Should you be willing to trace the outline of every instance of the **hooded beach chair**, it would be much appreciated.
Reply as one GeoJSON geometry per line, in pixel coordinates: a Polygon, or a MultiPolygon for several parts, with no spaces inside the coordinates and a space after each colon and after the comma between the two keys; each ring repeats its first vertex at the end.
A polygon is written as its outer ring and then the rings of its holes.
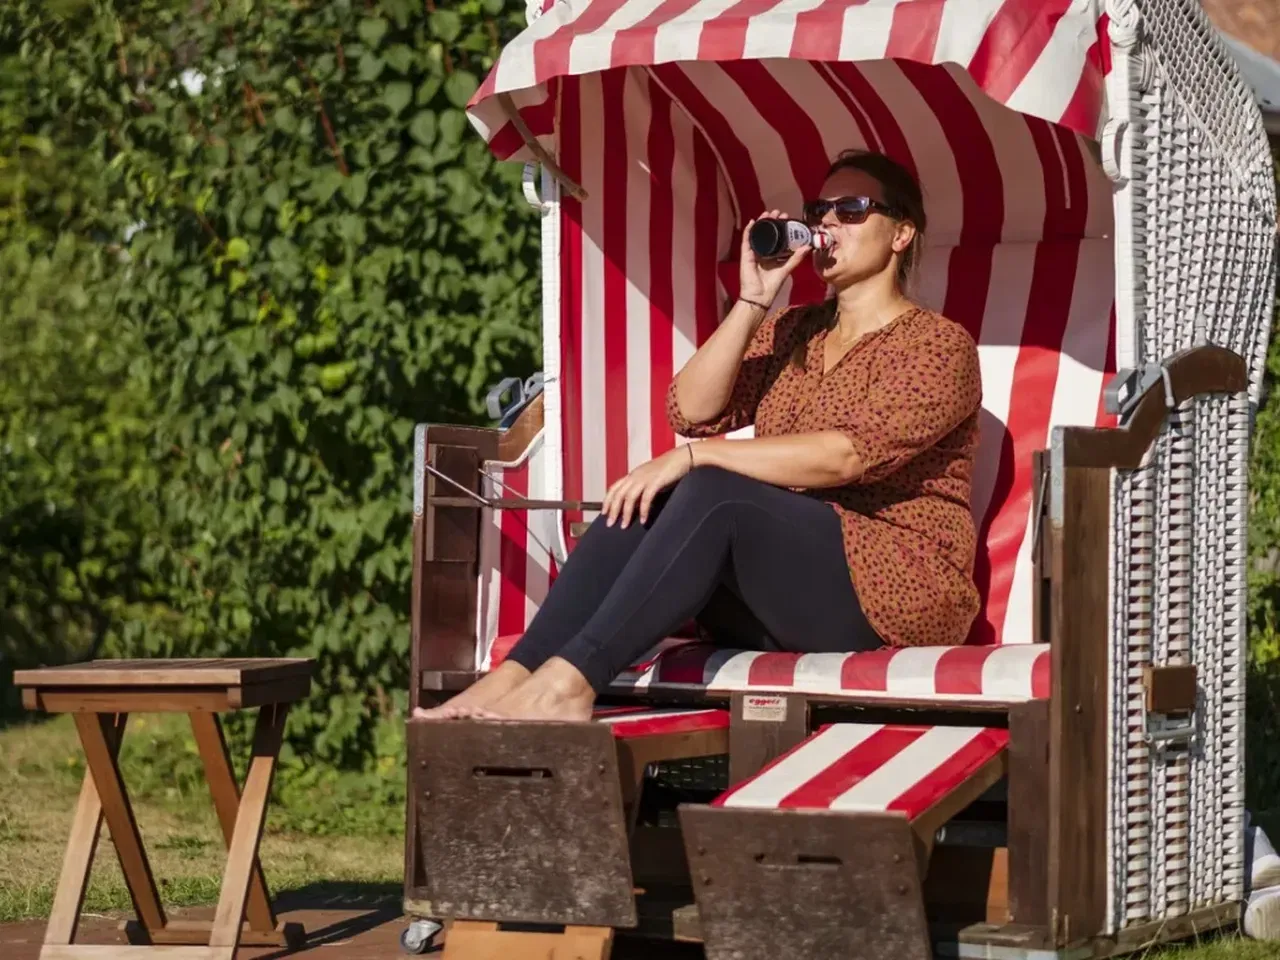
{"type": "MultiPolygon", "coordinates": [[[[741,229],[761,209],[800,209],[840,150],[859,146],[888,153],[920,177],[930,222],[916,297],[966,327],[978,342],[983,380],[982,438],[972,487],[982,608],[966,645],[807,656],[717,649],[691,635],[668,638],[613,684],[607,705],[663,710],[638,747],[614,724],[411,723],[405,905],[412,915],[455,921],[447,943],[501,951],[560,949],[606,955],[614,929],[704,942],[708,957],[1051,957],[1102,956],[1235,923],[1244,891],[1243,760],[1247,451],[1271,320],[1276,215],[1272,163],[1258,111],[1198,4],[1190,0],[565,0],[531,8],[529,28],[508,45],[469,106],[470,121],[500,159],[526,163],[525,193],[542,218],[543,370],[494,430],[424,424],[416,439],[411,703],[429,705],[495,666],[526,627],[609,483],[677,442],[662,413],[667,384],[733,303],[741,229]],[[553,924],[552,933],[506,932],[511,922],[553,924]]],[[[776,305],[821,301],[827,291],[801,266],[776,305]]]]}

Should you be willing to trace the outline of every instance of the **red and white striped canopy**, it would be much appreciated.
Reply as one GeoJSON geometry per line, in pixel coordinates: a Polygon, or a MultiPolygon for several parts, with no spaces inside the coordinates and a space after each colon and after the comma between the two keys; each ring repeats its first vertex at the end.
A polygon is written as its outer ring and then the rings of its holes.
{"type": "MultiPolygon", "coordinates": [[[[1116,318],[1111,186],[1100,166],[1096,134],[1104,122],[1110,44],[1100,0],[558,0],[507,46],[470,105],[468,116],[498,157],[549,160],[586,195],[565,194],[544,223],[544,352],[546,431],[527,459],[493,467],[548,498],[599,499],[611,481],[677,442],[663,416],[664,393],[672,376],[719,323],[736,288],[738,238],[745,223],[764,209],[797,210],[818,189],[831,159],[852,146],[884,151],[914,170],[923,188],[930,225],[916,298],[966,326],[979,342],[984,388],[983,440],[974,479],[973,508],[982,533],[975,571],[986,603],[971,639],[981,643],[1024,642],[1031,638],[1031,452],[1046,447],[1054,425],[1103,423],[1101,391],[1127,326],[1116,318]]],[[[495,523],[478,658],[496,633],[518,633],[564,557],[568,521],[536,534],[540,519],[505,515],[495,523]]],[[[812,301],[827,293],[815,272],[801,267],[779,302],[812,301]]]]}

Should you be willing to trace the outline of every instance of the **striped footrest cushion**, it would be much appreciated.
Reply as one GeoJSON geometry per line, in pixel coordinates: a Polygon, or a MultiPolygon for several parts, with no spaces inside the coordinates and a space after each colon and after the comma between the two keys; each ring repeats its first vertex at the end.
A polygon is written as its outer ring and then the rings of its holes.
{"type": "Polygon", "coordinates": [[[961,787],[979,778],[992,782],[1002,774],[1009,731],[995,728],[838,723],[823,727],[811,737],[717,798],[711,806],[756,809],[821,809],[846,812],[893,812],[915,821],[961,787]]]}
{"type": "Polygon", "coordinates": [[[730,724],[730,716],[728,710],[712,708],[662,708],[628,707],[599,707],[593,714],[593,720],[610,725],[615,738],[627,740],[666,735],[698,733],[721,730],[727,731],[730,724]]]}

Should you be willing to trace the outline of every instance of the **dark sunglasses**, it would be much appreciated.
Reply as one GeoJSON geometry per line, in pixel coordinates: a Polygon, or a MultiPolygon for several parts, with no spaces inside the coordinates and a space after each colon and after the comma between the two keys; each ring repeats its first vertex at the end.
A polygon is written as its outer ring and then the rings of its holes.
{"type": "Polygon", "coordinates": [[[834,210],[839,221],[844,224],[858,224],[864,222],[871,212],[878,211],[895,219],[899,218],[899,212],[894,208],[866,196],[847,196],[832,200],[826,199],[808,201],[804,204],[803,217],[807,226],[814,227],[820,225],[828,212],[834,210]]]}

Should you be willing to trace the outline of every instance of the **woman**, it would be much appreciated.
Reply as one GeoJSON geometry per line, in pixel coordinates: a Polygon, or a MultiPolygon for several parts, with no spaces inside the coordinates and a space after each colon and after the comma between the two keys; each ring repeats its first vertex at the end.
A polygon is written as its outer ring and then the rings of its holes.
{"type": "Polygon", "coordinates": [[[722,324],[676,376],[668,393],[667,414],[676,433],[705,441],[677,447],[636,469],[608,489],[601,512],[568,560],[527,632],[497,668],[446,704],[414,716],[586,720],[597,695],[644,652],[694,616],[711,638],[730,646],[809,653],[869,650],[884,645],[961,644],[980,606],[972,575],[975,540],[969,497],[981,394],[977,347],[962,327],[909,301],[904,289],[918,258],[926,222],[919,186],[904,168],[882,155],[854,151],[833,163],[818,200],[805,204],[805,220],[825,227],[834,241],[824,250],[804,248],[779,265],[759,262],[742,236],[739,297],[722,324]],[[836,292],[825,304],[768,314],[785,280],[811,251],[819,274],[836,292]],[[754,439],[730,440],[719,435],[755,423],[754,439]]]}

